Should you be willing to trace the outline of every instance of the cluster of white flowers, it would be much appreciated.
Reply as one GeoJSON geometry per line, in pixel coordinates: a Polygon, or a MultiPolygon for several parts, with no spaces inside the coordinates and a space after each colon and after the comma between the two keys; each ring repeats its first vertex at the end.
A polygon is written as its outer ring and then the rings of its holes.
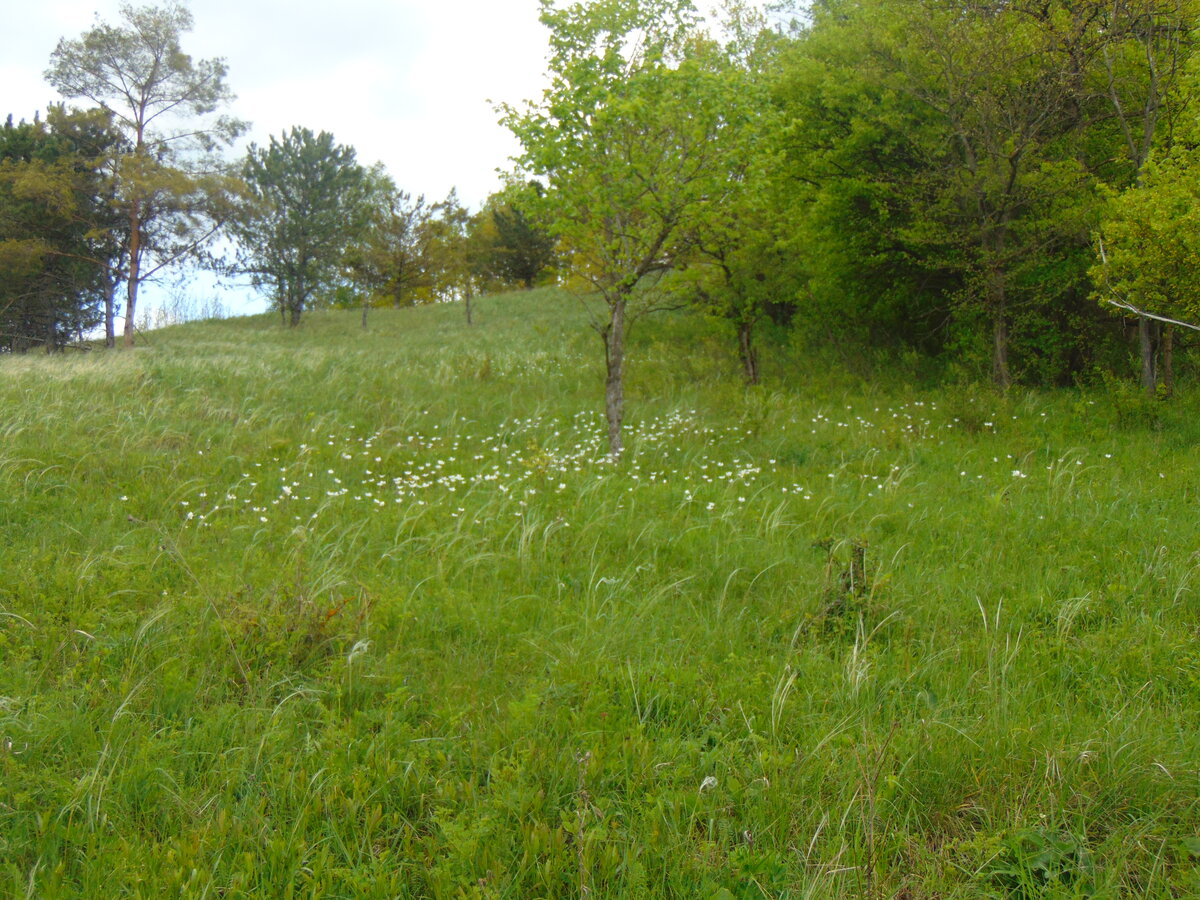
{"type": "MultiPolygon", "coordinates": [[[[765,497],[768,502],[812,502],[842,491],[866,499],[896,494],[914,467],[886,458],[883,450],[871,450],[858,462],[841,464],[832,471],[804,466],[803,461],[753,458],[746,445],[754,430],[741,425],[717,427],[705,423],[695,410],[683,409],[626,426],[626,458],[616,467],[607,452],[606,423],[600,413],[586,410],[568,418],[514,417],[487,431],[472,429],[473,422],[458,417],[423,428],[395,427],[364,433],[350,424],[340,434],[323,427],[289,453],[248,465],[236,482],[212,494],[222,500],[215,504],[205,490],[179,502],[184,523],[208,527],[216,521],[306,523],[328,515],[344,515],[348,506],[382,516],[389,509],[427,508],[452,518],[477,521],[485,505],[498,504],[489,514],[526,516],[532,504],[553,505],[552,512],[562,519],[599,480],[620,488],[622,498],[650,491],[684,507],[721,515],[765,497]]],[[[935,404],[917,401],[894,407],[797,414],[782,430],[833,437],[848,430],[870,431],[873,447],[887,446],[882,438],[944,442],[960,420],[943,416],[935,404]]],[[[990,469],[963,468],[959,476],[970,480],[1027,479],[1029,458],[997,454],[990,469]]],[[[1084,464],[1070,453],[1047,466],[1053,478],[1059,470],[1084,464]]],[[[994,436],[999,416],[991,416],[982,427],[994,436]]]]}
{"type": "MultiPolygon", "coordinates": [[[[267,463],[258,462],[221,493],[221,504],[201,503],[208,491],[182,502],[186,521],[208,526],[221,517],[266,523],[278,517],[293,523],[311,521],[347,502],[378,511],[395,505],[443,506],[452,519],[468,515],[465,498],[499,497],[512,504],[512,515],[523,515],[538,494],[567,497],[595,479],[624,479],[629,491],[695,484],[684,493],[686,503],[707,486],[744,489],[756,483],[764,467],[740,455],[718,456],[716,448],[737,452],[745,440],[743,428],[718,429],[702,424],[694,410],[678,410],[666,416],[634,423],[626,429],[627,464],[615,468],[608,454],[602,417],[586,411],[565,420],[536,417],[508,419],[492,432],[473,433],[462,419],[424,429],[384,429],[365,435],[348,425],[345,436],[322,431],[298,446],[291,459],[276,457],[267,463]],[[451,506],[446,502],[451,496],[464,498],[451,506]],[[694,458],[697,447],[711,451],[694,458]]],[[[795,483],[791,491],[803,495],[806,489],[795,483]]]]}

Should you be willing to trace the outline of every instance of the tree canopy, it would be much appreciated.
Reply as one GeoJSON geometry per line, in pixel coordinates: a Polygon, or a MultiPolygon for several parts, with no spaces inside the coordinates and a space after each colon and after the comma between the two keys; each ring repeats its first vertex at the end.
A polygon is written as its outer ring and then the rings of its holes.
{"type": "Polygon", "coordinates": [[[341,276],[345,251],[365,230],[368,220],[369,184],[366,171],[357,163],[354,149],[337,143],[330,133],[294,127],[278,139],[272,136],[267,147],[250,146],[242,171],[252,203],[230,227],[240,246],[235,270],[251,277],[253,283],[270,291],[277,309],[290,325],[296,326],[319,292],[330,289],[341,276]]]}
{"type": "Polygon", "coordinates": [[[100,167],[120,140],[103,113],[73,113],[52,106],[47,121],[13,124],[11,116],[0,131],[0,347],[10,351],[39,346],[54,350],[78,338],[101,321],[105,303],[109,300],[124,252],[118,218],[108,202],[108,187],[100,167]]]}
{"type": "Polygon", "coordinates": [[[618,457],[623,447],[625,341],[630,319],[655,304],[664,280],[687,250],[692,221],[705,207],[720,203],[727,183],[716,163],[726,126],[722,94],[727,88],[700,32],[694,7],[685,0],[636,0],[624,3],[574,3],[560,9],[545,1],[541,18],[550,30],[550,87],[541,102],[521,109],[508,108],[505,120],[523,146],[522,170],[547,185],[540,204],[573,280],[601,297],[606,309],[594,322],[604,348],[606,368],[606,411],[610,452],[618,457]]]}
{"type": "Polygon", "coordinates": [[[223,59],[194,60],[182,50],[182,36],[194,26],[190,11],[177,1],[159,7],[120,5],[120,25],[99,22],[76,40],[60,39],[44,76],[67,99],[89,101],[108,113],[126,140],[110,163],[114,201],[124,213],[128,239],[124,342],[132,346],[139,286],[165,269],[195,254],[214,237],[232,208],[231,199],[238,186],[230,178],[216,153],[244,131],[246,123],[216,113],[234,98],[225,82],[226,68],[223,59]]]}
{"type": "Polygon", "coordinates": [[[293,324],[316,302],[371,306],[462,300],[469,318],[478,291],[559,281],[587,305],[604,353],[609,451],[621,453],[628,331],[640,315],[689,304],[716,318],[733,339],[746,381],[760,378],[759,326],[767,320],[816,338],[922,354],[948,367],[991,376],[994,382],[1068,383],[1091,370],[1126,364],[1135,346],[1150,390],[1168,338],[1154,317],[1192,317],[1197,0],[972,1],[951,7],[930,0],[819,0],[788,23],[745,0],[728,0],[720,14],[701,15],[688,0],[541,0],[541,21],[549,31],[548,88],[538,100],[498,108],[521,149],[504,187],[473,212],[453,192],[437,203],[402,188],[405,178],[358,164],[353,149],[300,126],[250,151],[239,169],[221,156],[245,125],[221,113],[232,99],[222,59],[194,60],[181,48],[192,14],[174,0],[158,7],[122,5],[118,24],[100,23],[55,49],[46,78],[68,98],[89,102],[92,117],[10,127],[0,198],[9,309],[50,309],[49,262],[74,274],[58,278],[55,321],[78,330],[100,302],[111,324],[116,284],[126,286],[126,343],[131,341],[139,285],[179,261],[204,259],[206,243],[222,232],[239,243],[238,265],[293,324]],[[41,140],[41,158],[14,148],[41,140]]]}

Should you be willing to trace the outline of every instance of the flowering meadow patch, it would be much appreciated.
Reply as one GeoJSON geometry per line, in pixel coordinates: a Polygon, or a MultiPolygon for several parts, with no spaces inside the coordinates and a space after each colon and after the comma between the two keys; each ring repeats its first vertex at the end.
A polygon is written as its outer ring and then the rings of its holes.
{"type": "MultiPolygon", "coordinates": [[[[233,483],[200,491],[178,502],[184,523],[204,527],[244,523],[300,525],[343,518],[405,516],[414,511],[480,524],[479,516],[521,516],[531,503],[566,514],[576,510],[580,494],[608,489],[654,496],[721,516],[749,503],[795,501],[800,504],[844,498],[862,499],[895,494],[916,469],[911,459],[914,448],[953,441],[960,420],[939,413],[936,402],[917,401],[855,413],[853,407],[789,418],[784,436],[800,433],[832,442],[829,470],[768,457],[751,429],[710,422],[695,409],[677,410],[627,426],[627,456],[617,464],[607,453],[602,415],[586,410],[562,419],[540,415],[502,420],[493,431],[478,430],[476,423],[456,418],[421,429],[394,426],[359,434],[352,425],[338,434],[318,426],[290,452],[256,461],[233,483]]],[[[978,456],[979,446],[1003,446],[991,420],[972,442],[971,469],[960,469],[958,477],[982,482],[981,491],[993,490],[994,484],[1028,479],[1029,473],[1013,465],[1027,465],[1038,454],[978,456]]],[[[1065,464],[1085,465],[1079,453],[1050,458],[1043,468],[1052,475],[1065,464]]],[[[913,484],[908,491],[915,500],[923,491],[913,484]]]]}
{"type": "Polygon", "coordinates": [[[865,896],[868,866],[879,896],[993,896],[1016,883],[1028,894],[1167,897],[1200,895],[1194,849],[1200,705],[1195,507],[1200,395],[1129,413],[1102,393],[916,389],[896,374],[868,381],[783,346],[764,347],[764,385],[742,388],[726,338],[693,317],[648,319],[633,346],[625,457],[609,459],[599,396],[603,375],[583,319],[556,294],[479,299],[471,328],[452,305],[373,313],[369,333],[354,314],[320,313],[293,331],[270,319],[187,325],[130,354],[0,361],[0,895],[49,897],[576,896],[584,878],[595,896],[865,896]]]}

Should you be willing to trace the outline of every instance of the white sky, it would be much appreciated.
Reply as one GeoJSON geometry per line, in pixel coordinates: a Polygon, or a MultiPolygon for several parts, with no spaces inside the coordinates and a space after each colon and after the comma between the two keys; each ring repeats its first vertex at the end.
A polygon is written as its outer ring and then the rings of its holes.
{"type": "MultiPolygon", "coordinates": [[[[235,151],[239,155],[250,140],[262,144],[296,125],[331,132],[338,142],[355,147],[361,164],[383,163],[399,187],[436,202],[456,186],[461,201],[474,210],[500,185],[496,169],[507,169],[518,144],[499,123],[492,101],[514,103],[541,97],[548,35],[538,20],[539,0],[252,0],[190,0],[195,28],[183,37],[182,49],[195,59],[223,57],[228,65],[227,83],[238,96],[229,112],[251,123],[251,131],[235,151]]],[[[59,38],[78,38],[99,19],[118,25],[120,0],[0,0],[0,29],[6,44],[0,60],[0,115],[27,120],[61,98],[42,78],[59,38]]],[[[234,314],[262,310],[266,300],[237,285],[221,285],[203,274],[186,289],[148,286],[142,305],[161,306],[179,292],[196,304],[215,296],[234,314]]],[[[136,0],[135,5],[155,5],[152,0],[136,0]]]]}
{"type": "MultiPolygon", "coordinates": [[[[498,123],[491,101],[515,103],[541,96],[547,43],[546,29],[538,22],[538,0],[337,0],[191,0],[195,29],[183,38],[183,49],[194,58],[224,57],[228,65],[228,84],[239,97],[230,111],[253,124],[249,138],[261,144],[295,125],[332,132],[337,141],[356,148],[360,164],[383,163],[401,188],[437,201],[455,186],[463,202],[475,209],[499,184],[496,173],[518,149],[514,140],[498,123]]],[[[117,24],[119,0],[0,0],[0,30],[6,37],[0,64],[0,114],[28,119],[60,97],[41,77],[60,37],[77,38],[99,18],[117,24]]]]}
{"type": "MultiPolygon", "coordinates": [[[[250,140],[262,144],[296,125],[331,132],[337,141],[354,147],[362,165],[382,162],[400,188],[436,202],[456,186],[461,201],[474,210],[500,185],[496,169],[507,169],[519,146],[498,120],[492,101],[515,104],[542,96],[549,34],[538,20],[539,0],[280,0],[190,0],[195,28],[183,37],[182,49],[195,59],[223,57],[228,65],[227,83],[238,96],[229,112],[251,123],[251,130],[237,152],[250,140]]],[[[5,38],[0,61],[0,115],[28,120],[61,97],[42,78],[59,38],[79,38],[97,19],[118,25],[120,0],[0,0],[0,32],[5,38]]],[[[215,293],[234,313],[262,309],[265,302],[236,287],[219,288],[211,278],[201,278],[190,292],[206,300],[215,293]]],[[[134,5],[155,5],[155,0],[134,0],[134,5]]]]}

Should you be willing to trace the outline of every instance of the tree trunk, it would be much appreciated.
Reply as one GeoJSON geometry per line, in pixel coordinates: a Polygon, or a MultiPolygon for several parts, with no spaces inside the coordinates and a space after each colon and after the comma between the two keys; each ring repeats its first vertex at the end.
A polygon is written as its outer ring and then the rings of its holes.
{"type": "Polygon", "coordinates": [[[291,304],[289,311],[290,315],[289,320],[289,326],[293,328],[297,327],[300,322],[302,311],[300,304],[291,304]]]}
{"type": "Polygon", "coordinates": [[[1002,261],[1007,238],[1007,227],[1012,210],[1005,210],[1000,225],[985,232],[983,243],[984,258],[986,266],[986,293],[987,307],[992,314],[993,344],[992,375],[995,386],[1006,391],[1012,384],[1008,358],[1009,338],[1007,316],[1007,283],[1002,261]]]}
{"type": "Polygon", "coordinates": [[[369,297],[364,297],[362,311],[362,318],[361,323],[364,330],[368,330],[368,321],[369,297]]]}
{"type": "Polygon", "coordinates": [[[1174,393],[1175,381],[1173,360],[1174,340],[1174,325],[1167,324],[1162,330],[1161,351],[1162,377],[1165,397],[1172,397],[1174,393]]]}
{"type": "Polygon", "coordinates": [[[469,327],[473,324],[472,315],[472,296],[470,291],[469,291],[464,294],[466,322],[469,327]]]}
{"type": "Polygon", "coordinates": [[[140,231],[140,207],[136,201],[131,205],[130,221],[129,272],[128,272],[123,344],[125,348],[131,348],[134,344],[134,334],[135,330],[134,319],[136,312],[137,296],[140,279],[141,236],[140,231]]]}
{"type": "Polygon", "coordinates": [[[1011,377],[1008,359],[1008,331],[1005,310],[1003,304],[994,310],[993,315],[993,381],[996,386],[1003,390],[1011,386],[1011,377]]]}
{"type": "Polygon", "coordinates": [[[105,325],[105,347],[114,348],[116,344],[115,335],[115,302],[116,282],[111,273],[106,277],[104,321],[105,325]]]}
{"type": "Polygon", "coordinates": [[[739,344],[739,352],[743,367],[745,377],[748,384],[756,386],[759,382],[759,370],[757,350],[753,343],[753,321],[744,321],[739,324],[738,336],[739,344]]]}
{"type": "Polygon", "coordinates": [[[114,348],[116,344],[115,335],[115,310],[116,304],[115,297],[118,283],[116,274],[113,269],[106,267],[104,271],[104,311],[105,347],[114,348]]]}
{"type": "Polygon", "coordinates": [[[1147,394],[1152,397],[1156,395],[1157,385],[1157,324],[1148,318],[1140,317],[1138,323],[1138,330],[1139,344],[1142,367],[1141,384],[1147,394]]]}
{"type": "Polygon", "coordinates": [[[606,355],[606,380],[605,403],[608,431],[609,453],[613,459],[619,458],[623,451],[623,440],[622,431],[624,408],[623,379],[625,332],[626,295],[622,293],[610,303],[610,316],[607,330],[603,333],[606,355]]]}

